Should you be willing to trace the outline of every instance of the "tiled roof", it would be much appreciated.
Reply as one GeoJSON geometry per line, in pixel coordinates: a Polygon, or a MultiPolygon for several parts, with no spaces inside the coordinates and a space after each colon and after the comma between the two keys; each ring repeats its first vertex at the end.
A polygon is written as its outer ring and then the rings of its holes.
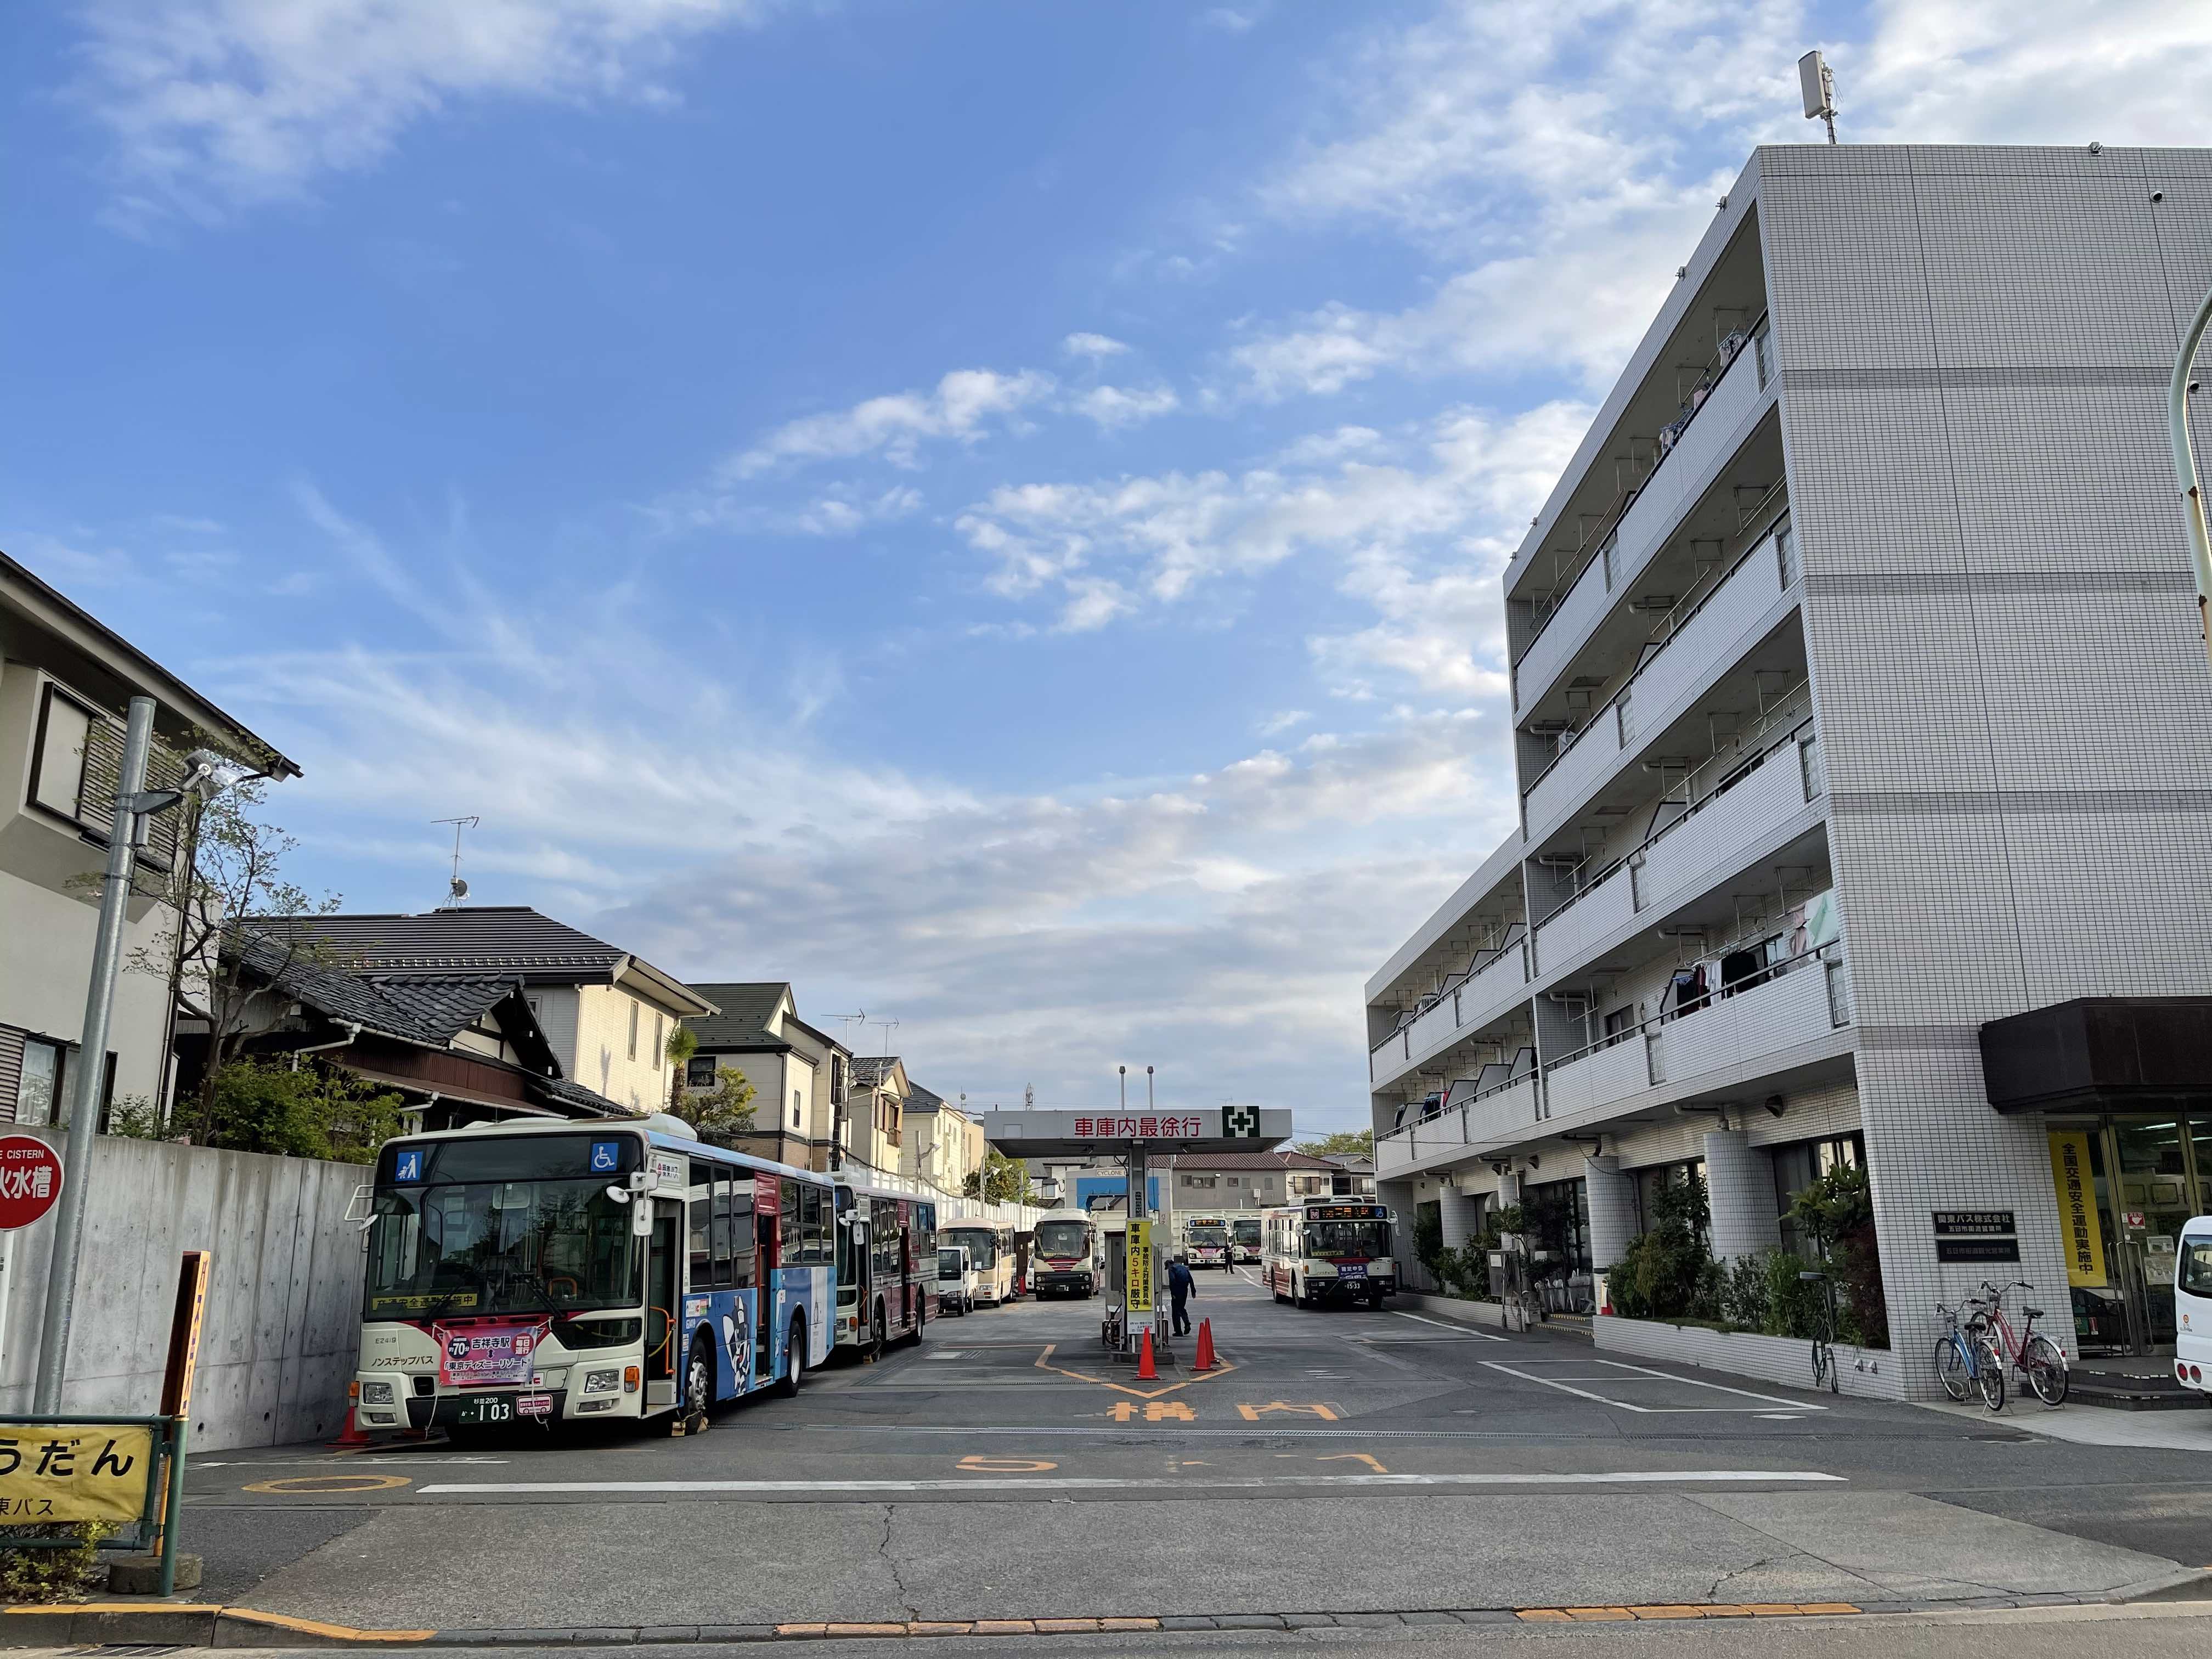
{"type": "Polygon", "coordinates": [[[768,1032],[768,1024],[781,1000],[790,993],[788,981],[694,983],[688,988],[720,1010],[720,1014],[687,1018],[684,1025],[696,1035],[702,1049],[724,1045],[753,1045],[781,1040],[768,1032]]]}
{"type": "Polygon", "coordinates": [[[629,1118],[638,1115],[628,1108],[577,1083],[565,1079],[530,1079],[531,1091],[550,1097],[549,1103],[559,1102],[580,1115],[629,1118]]]}
{"type": "Polygon", "coordinates": [[[881,1082],[899,1062],[899,1056],[855,1057],[851,1060],[852,1082],[859,1086],[872,1087],[881,1082]]]}
{"type": "Polygon", "coordinates": [[[555,975],[610,975],[629,954],[524,906],[454,907],[413,915],[395,913],[295,917],[272,921],[268,931],[292,929],[327,942],[365,969],[470,971],[537,970],[555,975]]]}
{"type": "Polygon", "coordinates": [[[910,1112],[935,1113],[945,1104],[943,1097],[920,1085],[909,1082],[909,1091],[902,1109],[910,1112]]]}
{"type": "Polygon", "coordinates": [[[246,941],[242,951],[248,967],[331,1019],[360,1024],[381,1035],[442,1048],[518,988],[516,978],[487,975],[447,977],[393,976],[388,979],[330,966],[313,957],[291,954],[283,943],[258,938],[246,941]]]}

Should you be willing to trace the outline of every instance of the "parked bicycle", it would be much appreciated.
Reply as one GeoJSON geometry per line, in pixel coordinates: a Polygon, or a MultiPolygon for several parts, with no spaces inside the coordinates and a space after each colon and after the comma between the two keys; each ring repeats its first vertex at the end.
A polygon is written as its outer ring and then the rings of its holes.
{"type": "Polygon", "coordinates": [[[1832,1348],[1837,1326],[1837,1310],[1833,1280],[1825,1271],[1804,1270],[1798,1274],[1801,1281],[1819,1282],[1822,1291],[1821,1305],[1822,1324],[1812,1340],[1812,1364],[1814,1389],[1826,1386],[1832,1393],[1840,1394],[1839,1375],[1832,1348]]]}
{"type": "Polygon", "coordinates": [[[1991,1349],[2002,1356],[2001,1362],[2018,1370],[2037,1396],[2046,1407],[2063,1405],[2071,1387],[2069,1369],[2063,1349],[2047,1336],[2033,1331],[2034,1321],[2045,1316],[2042,1310],[2022,1304],[2026,1322],[2016,1334],[2005,1314],[2003,1295],[2015,1288],[2032,1292],[2035,1287],[2026,1281],[2014,1281],[2002,1288],[1986,1280],[1980,1287],[1988,1293],[1987,1323],[1991,1349]]]}
{"type": "Polygon", "coordinates": [[[1955,1401],[1965,1403],[1971,1392],[1978,1391],[1985,1406],[1992,1412],[2002,1411],[2006,1395],[2005,1368],[1987,1331],[1986,1309],[1979,1298],[1967,1297],[1956,1306],[1936,1304],[1936,1310],[1946,1325],[1935,1349],[1936,1374],[1948,1395],[1955,1401]]]}

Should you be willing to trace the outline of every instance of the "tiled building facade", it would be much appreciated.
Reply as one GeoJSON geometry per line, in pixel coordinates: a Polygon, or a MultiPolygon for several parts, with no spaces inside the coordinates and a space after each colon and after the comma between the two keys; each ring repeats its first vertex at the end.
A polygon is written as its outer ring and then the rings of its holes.
{"type": "Polygon", "coordinates": [[[1940,1260],[1936,1211],[2010,1212],[2023,1277],[2066,1308],[2053,1131],[2093,1137],[2109,1261],[2072,1276],[2086,1334],[2161,1237],[2142,1205],[2212,1203],[2212,1122],[2063,1122],[1991,1107],[1978,1048],[1984,1023],[2077,998],[2202,995],[2212,979],[2212,690],[2165,434],[2165,388],[2179,336],[2212,278],[2212,152],[1803,146],[1756,151],[1504,574],[1519,826],[1367,985],[1378,1176],[1401,1211],[1437,1203],[1448,1243],[1469,1236],[1485,1203],[1547,1199],[1575,1263],[1602,1271],[1643,1226],[1653,1183],[1702,1165],[1719,1256],[1782,1244],[1788,1192],[1839,1158],[1869,1169],[1892,1327],[1907,1390],[1925,1394],[1929,1308],[1993,1274],[1991,1264],[1940,1260]]]}

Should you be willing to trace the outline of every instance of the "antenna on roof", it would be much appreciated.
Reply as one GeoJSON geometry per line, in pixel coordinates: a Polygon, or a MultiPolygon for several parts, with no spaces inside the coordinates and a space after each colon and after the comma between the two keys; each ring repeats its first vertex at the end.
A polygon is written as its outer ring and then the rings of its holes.
{"type": "Polygon", "coordinates": [[[847,1044],[857,1056],[862,1045],[852,1039],[849,1028],[856,1024],[861,1027],[860,1035],[864,1040],[866,1018],[865,1008],[854,1013],[836,1017],[842,1025],[848,1028],[847,1044]]]}
{"type": "Polygon", "coordinates": [[[1828,143],[1838,144],[1835,118],[1833,74],[1826,64],[1823,53],[1818,48],[1805,54],[1798,62],[1805,118],[1820,118],[1825,122],[1828,143]]]}
{"type": "Polygon", "coordinates": [[[882,1020],[867,1020],[865,1024],[884,1030],[885,1034],[881,1052],[884,1057],[889,1057],[890,1050],[890,1033],[899,1027],[901,1022],[896,1019],[882,1020]]]}
{"type": "Polygon", "coordinates": [[[481,817],[472,815],[432,822],[440,824],[449,824],[454,827],[454,844],[448,896],[444,908],[456,908],[470,893],[470,886],[459,872],[461,856],[461,836],[464,829],[478,827],[481,817]]]}

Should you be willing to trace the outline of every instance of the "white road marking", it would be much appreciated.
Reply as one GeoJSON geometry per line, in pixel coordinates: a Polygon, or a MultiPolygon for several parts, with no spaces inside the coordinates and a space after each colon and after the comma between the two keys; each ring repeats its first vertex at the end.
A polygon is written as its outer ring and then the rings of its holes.
{"type": "Polygon", "coordinates": [[[1404,1318],[1450,1331],[1455,1334],[1474,1339],[1504,1342],[1504,1337],[1399,1310],[1391,1310],[1395,1316],[1404,1318]]]}
{"type": "Polygon", "coordinates": [[[1794,1413],[1827,1410],[1824,1406],[1807,1404],[1620,1362],[1599,1359],[1581,1362],[1606,1366],[1615,1371],[1634,1374],[1629,1377],[1607,1376],[1562,1378],[1541,1375],[1499,1362],[1481,1362],[1485,1366],[1612,1407],[1644,1414],[1700,1414],[1718,1413],[1767,1415],[1753,1407],[1647,1407],[1571,1386],[1571,1382],[1611,1383],[1617,1387],[1630,1382],[1661,1381],[1741,1397],[1766,1405],[1789,1407],[1794,1413]]]}
{"type": "Polygon", "coordinates": [[[688,1494],[813,1493],[826,1492],[898,1493],[988,1490],[1096,1490],[1188,1489],[1194,1486],[1253,1488],[1279,1487],[1482,1486],[1779,1483],[1848,1484],[1845,1477],[1817,1471],[1644,1470],[1616,1472],[1417,1474],[1246,1478],[1200,1476],[1188,1479],[1048,1476],[918,1480],[606,1480],[428,1485],[416,1488],[421,1495],[688,1494]]]}

